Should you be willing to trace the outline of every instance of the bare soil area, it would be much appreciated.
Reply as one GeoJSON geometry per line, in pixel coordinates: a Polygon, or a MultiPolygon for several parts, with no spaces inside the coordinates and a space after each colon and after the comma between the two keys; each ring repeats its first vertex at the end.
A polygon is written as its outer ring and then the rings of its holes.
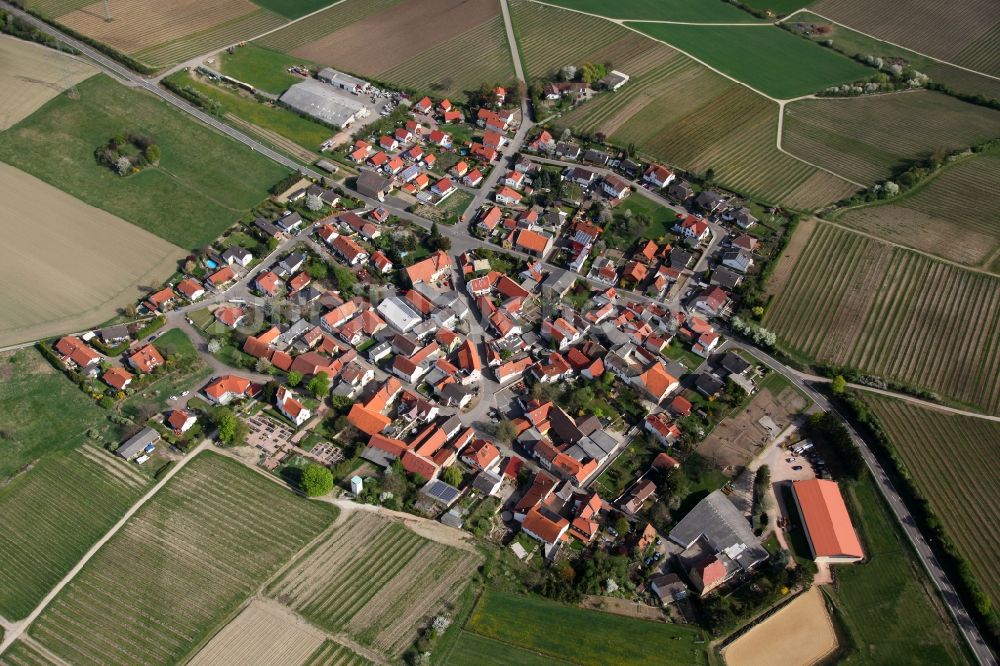
{"type": "Polygon", "coordinates": [[[795,415],[807,405],[805,399],[792,389],[786,388],[776,396],[766,389],[759,392],[742,412],[721,422],[697,448],[699,454],[710,459],[727,474],[732,474],[749,463],[770,441],[791,424],[795,415]],[[759,422],[763,418],[770,418],[777,426],[773,433],[759,422]]]}
{"type": "Polygon", "coordinates": [[[364,76],[375,76],[401,63],[406,62],[450,37],[464,32],[498,15],[500,11],[499,3],[492,0],[410,0],[375,14],[300,47],[290,52],[295,56],[364,76]],[[380,48],[372,48],[376,44],[385,45],[380,48]]]}
{"type": "Polygon", "coordinates": [[[810,666],[819,662],[837,648],[838,644],[831,617],[820,589],[814,586],[760,624],[756,626],[727,647],[722,653],[728,666],[770,666],[777,663],[786,666],[810,666]]]}
{"type": "Polygon", "coordinates": [[[126,53],[134,53],[167,42],[200,32],[256,11],[258,7],[247,0],[214,0],[208,3],[201,0],[116,0],[110,4],[112,21],[105,21],[105,4],[101,1],[59,17],[59,21],[78,32],[105,43],[126,53]]]}
{"type": "Polygon", "coordinates": [[[810,218],[802,220],[797,226],[788,244],[780,258],[766,286],[767,294],[777,294],[782,292],[788,281],[799,258],[803,252],[817,225],[817,220],[810,218]]]}
{"type": "Polygon", "coordinates": [[[301,664],[324,642],[325,634],[312,626],[278,603],[267,599],[254,599],[243,611],[217,634],[195,656],[190,662],[191,666],[235,666],[252,663],[264,666],[282,666],[288,664],[301,664]]]}
{"type": "Polygon", "coordinates": [[[158,285],[171,274],[186,251],[105,211],[92,207],[14,167],[0,163],[0,219],[4,220],[4,241],[0,249],[0,347],[97,325],[113,317],[117,310],[141,294],[139,287],[158,285]]]}
{"type": "Polygon", "coordinates": [[[96,73],[96,69],[79,59],[40,45],[4,35],[0,35],[0,131],[4,130],[25,118],[55,96],[96,73]]]}

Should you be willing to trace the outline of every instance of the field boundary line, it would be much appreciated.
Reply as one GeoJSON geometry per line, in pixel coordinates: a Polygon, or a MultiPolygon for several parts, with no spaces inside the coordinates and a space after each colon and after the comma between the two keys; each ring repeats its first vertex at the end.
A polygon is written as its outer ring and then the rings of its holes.
{"type": "Polygon", "coordinates": [[[0,656],[4,653],[32,624],[61,591],[67,585],[73,580],[96,553],[116,534],[120,531],[136,512],[158,493],[177,472],[212,444],[211,440],[206,438],[191,452],[174,465],[157,484],[138,500],[115,524],[105,535],[95,543],[74,566],[48,593],[30,614],[20,621],[11,623],[0,644],[0,656]]]}
{"type": "MultiPolygon", "coordinates": [[[[845,231],[851,232],[894,247],[926,257],[934,261],[950,265],[963,270],[981,274],[994,278],[1000,279],[1000,275],[983,268],[968,266],[955,261],[941,257],[925,251],[882,238],[874,234],[851,227],[837,221],[812,216],[817,222],[836,227],[845,231]]],[[[994,253],[1000,253],[1000,247],[994,253]]]]}
{"type": "Polygon", "coordinates": [[[867,189],[867,186],[852,180],[827,168],[817,165],[789,152],[782,147],[782,143],[784,119],[785,108],[786,104],[804,99],[817,97],[814,94],[787,100],[776,100],[778,104],[778,119],[776,137],[776,147],[778,151],[809,166],[825,172],[862,189],[867,189]]]}
{"type": "Polygon", "coordinates": [[[992,75],[959,65],[948,61],[913,49],[876,36],[839,22],[828,17],[811,10],[806,6],[795,11],[783,18],[775,22],[775,25],[787,21],[797,14],[804,12],[811,14],[840,27],[853,31],[864,36],[900,49],[902,49],[921,56],[942,64],[998,81],[1000,81],[1000,77],[992,75]]]}

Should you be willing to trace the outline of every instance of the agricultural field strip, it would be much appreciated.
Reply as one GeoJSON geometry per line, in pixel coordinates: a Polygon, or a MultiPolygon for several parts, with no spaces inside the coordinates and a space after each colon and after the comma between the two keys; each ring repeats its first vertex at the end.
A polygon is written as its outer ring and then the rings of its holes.
{"type": "Polygon", "coordinates": [[[304,662],[299,666],[364,666],[373,663],[363,657],[353,652],[346,647],[328,639],[304,662]]]}
{"type": "MultiPolygon", "coordinates": [[[[220,483],[219,475],[238,476],[232,468],[217,471],[221,461],[207,459],[165,487],[97,556],[40,617],[30,631],[45,645],[46,640],[57,645],[76,662],[146,659],[155,652],[170,661],[181,657],[209,619],[221,611],[219,594],[245,596],[253,587],[252,578],[261,576],[306,535],[279,527],[292,509],[298,508],[303,519],[319,520],[327,515],[324,508],[289,504],[298,498],[275,496],[264,506],[258,489],[220,483]],[[120,573],[113,574],[102,568],[110,564],[115,572],[134,571],[146,562],[158,566],[157,585],[171,598],[185,598],[185,609],[161,609],[147,607],[142,586],[129,586],[120,573]],[[213,560],[223,556],[183,545],[195,533],[215,536],[215,545],[226,550],[225,563],[233,573],[227,575],[213,560]],[[174,533],[176,542],[161,550],[148,548],[152,532],[141,527],[158,524],[174,533]],[[77,621],[96,600],[101,620],[82,624],[77,621]],[[181,569],[175,562],[198,561],[198,569],[181,569]],[[183,611],[183,619],[169,616],[183,611]],[[166,554],[172,552],[181,556],[175,559],[166,554]],[[170,525],[163,523],[169,514],[170,525]],[[261,544],[272,547],[263,551],[261,544]]],[[[208,537],[199,542],[213,543],[208,537]]]]}
{"type": "Polygon", "coordinates": [[[914,48],[902,45],[863,31],[857,28],[839,22],[819,13],[813,9],[804,7],[779,20],[778,23],[785,22],[792,20],[795,15],[801,12],[807,12],[833,24],[855,32],[871,39],[879,41],[898,48],[907,50],[929,59],[964,71],[1000,81],[1000,76],[993,75],[967,67],[958,64],[920,51],[914,48]]]}
{"type": "Polygon", "coordinates": [[[941,517],[949,533],[973,564],[977,576],[993,599],[1000,598],[1000,579],[997,555],[1000,550],[1000,536],[990,528],[996,524],[1000,509],[996,489],[1000,484],[1000,475],[996,472],[989,446],[1000,441],[1000,425],[953,416],[943,417],[933,411],[906,406],[894,400],[868,398],[868,402],[872,405],[890,434],[895,448],[941,517]],[[943,460],[938,454],[942,445],[953,447],[952,454],[943,460]]]}
{"type": "Polygon", "coordinates": [[[161,67],[190,59],[239,42],[252,39],[259,35],[268,33],[285,26],[289,23],[284,17],[263,8],[254,12],[194,34],[184,36],[174,40],[145,49],[135,54],[136,58],[154,67],[161,67]]]}
{"type": "Polygon", "coordinates": [[[403,0],[354,0],[341,7],[341,2],[337,2],[332,5],[306,17],[309,21],[297,20],[254,40],[260,46],[278,51],[290,51],[338,30],[371,15],[400,3],[403,0]]]}
{"type": "Polygon", "coordinates": [[[0,666],[52,666],[53,662],[31,641],[21,638],[11,645],[0,657],[0,666]]]}

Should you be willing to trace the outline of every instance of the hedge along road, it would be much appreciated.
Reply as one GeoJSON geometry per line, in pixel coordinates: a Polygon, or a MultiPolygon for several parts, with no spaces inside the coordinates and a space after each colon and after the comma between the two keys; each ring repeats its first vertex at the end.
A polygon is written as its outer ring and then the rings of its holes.
{"type": "MultiPolygon", "coordinates": [[[[907,535],[979,663],[988,666],[996,666],[997,662],[926,540],[916,527],[913,518],[867,445],[848,423],[847,427],[894,514],[907,535]]],[[[11,5],[4,0],[0,0],[0,6],[42,31],[75,48],[116,77],[135,87],[143,88],[184,112],[282,165],[317,179],[322,175],[266,147],[244,134],[206,114],[177,96],[162,89],[90,47],[11,5]]],[[[810,389],[794,370],[788,368],[759,349],[746,345],[752,353],[782,374],[800,388],[824,409],[833,410],[828,401],[810,389]]],[[[46,598],[35,612],[6,635],[0,651],[5,650],[24,629],[75,573],[98,548],[98,543],[57,588],[46,598]]],[[[489,244],[470,237],[459,228],[445,226],[442,233],[466,246],[494,248],[489,244]]],[[[430,221],[392,207],[390,211],[425,228],[430,226],[430,221]]],[[[648,303],[647,297],[631,294],[648,303]]],[[[514,255],[528,258],[520,252],[510,252],[514,255]]],[[[372,200],[362,197],[368,204],[375,205],[372,200]]],[[[147,497],[160,488],[159,483],[147,497]]],[[[549,270],[563,270],[548,265],[549,270]]],[[[171,477],[177,466],[166,478],[171,477]]]]}

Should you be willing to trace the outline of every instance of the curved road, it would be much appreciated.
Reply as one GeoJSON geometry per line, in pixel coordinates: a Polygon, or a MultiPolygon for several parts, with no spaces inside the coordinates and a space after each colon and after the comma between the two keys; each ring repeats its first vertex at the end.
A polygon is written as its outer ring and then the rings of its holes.
{"type": "MultiPolygon", "coordinates": [[[[942,597],[979,664],[994,666],[998,664],[953,586],[893,485],[866,443],[847,422],[849,431],[884,496],[942,597]]],[[[92,48],[4,1],[0,0],[0,6],[42,31],[75,48],[110,73],[134,87],[141,88],[253,150],[286,167],[317,179],[323,175],[273,150],[204,112],[181,98],[149,81],[92,48]]],[[[745,348],[801,389],[823,409],[836,411],[826,398],[809,387],[810,382],[819,381],[785,366],[763,351],[745,343],[745,348]]],[[[488,243],[469,237],[463,227],[443,227],[441,232],[459,243],[459,250],[471,247],[494,247],[488,243]]],[[[509,155],[519,148],[529,125],[525,100],[522,100],[522,125],[515,140],[511,142],[509,155]]],[[[386,206],[396,215],[426,228],[430,223],[395,206],[386,206]]],[[[505,0],[500,1],[509,38],[513,37],[505,0]]],[[[516,70],[521,69],[514,39],[509,39],[516,70]]],[[[0,653],[16,637],[7,632],[0,653]]],[[[45,598],[48,602],[61,589],[61,583],[45,598]]],[[[85,561],[86,557],[65,579],[69,579],[85,561]]],[[[378,205],[373,200],[360,197],[370,205],[378,205]]],[[[178,464],[164,480],[180,469],[178,464]]],[[[99,547],[100,543],[87,553],[89,557],[99,547]]],[[[629,292],[647,302],[648,298],[629,292]]],[[[563,270],[548,265],[549,270],[563,270]]],[[[510,252],[523,258],[522,253],[510,252]]],[[[940,409],[940,405],[927,405],[940,409]]]]}

